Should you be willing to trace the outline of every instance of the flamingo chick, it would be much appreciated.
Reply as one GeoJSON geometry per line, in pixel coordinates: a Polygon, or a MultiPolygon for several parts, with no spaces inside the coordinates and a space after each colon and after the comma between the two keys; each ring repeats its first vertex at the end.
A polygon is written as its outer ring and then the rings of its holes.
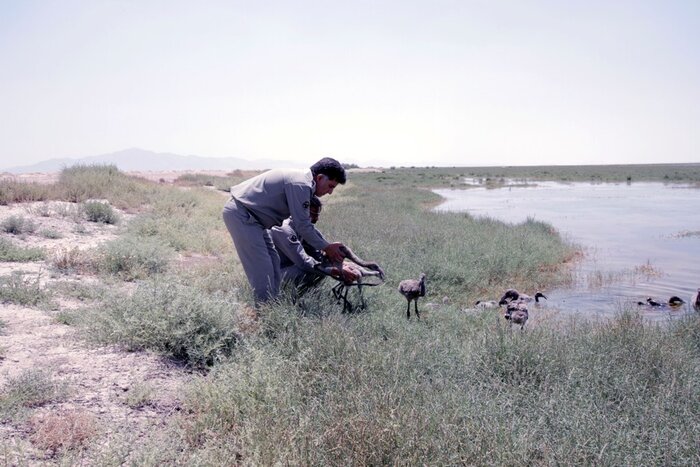
{"type": "Polygon", "coordinates": [[[522,302],[512,302],[508,304],[505,316],[504,315],[505,319],[509,320],[512,326],[513,323],[518,324],[521,326],[522,331],[529,317],[529,314],[526,303],[522,302]]]}
{"type": "Polygon", "coordinates": [[[417,318],[420,319],[420,315],[417,306],[417,299],[426,295],[425,274],[422,273],[418,280],[414,279],[408,279],[404,280],[399,283],[398,291],[407,299],[407,319],[410,319],[410,305],[411,301],[414,301],[414,308],[417,318]]]}

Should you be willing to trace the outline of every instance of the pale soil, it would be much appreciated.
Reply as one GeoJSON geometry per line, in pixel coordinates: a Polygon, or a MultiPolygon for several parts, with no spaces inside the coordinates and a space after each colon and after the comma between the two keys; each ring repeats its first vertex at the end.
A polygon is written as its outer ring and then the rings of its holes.
{"type": "MultiPolygon", "coordinates": [[[[145,352],[124,352],[117,348],[93,348],[75,333],[74,328],[60,323],[55,317],[58,311],[77,308],[85,305],[70,299],[58,299],[55,306],[60,310],[49,311],[8,304],[0,304],[0,344],[0,391],[4,390],[8,381],[30,370],[45,369],[54,380],[65,385],[66,398],[27,411],[27,416],[0,424],[0,465],[29,465],[60,462],[50,450],[42,449],[36,441],[46,427],[45,420],[65,420],[71,414],[79,414],[78,420],[89,420],[95,427],[86,444],[108,451],[113,440],[126,437],[134,441],[165,425],[168,419],[179,410],[179,392],[190,376],[186,370],[156,355],[145,352]],[[126,403],[135,392],[145,393],[146,406],[132,407],[126,403]]],[[[45,261],[22,263],[0,263],[0,277],[22,270],[30,281],[39,279],[42,286],[56,282],[78,281],[83,284],[98,282],[98,278],[77,275],[66,276],[51,270],[52,256],[73,248],[88,250],[116,237],[132,216],[120,211],[120,225],[108,225],[89,222],[65,215],[71,203],[52,202],[47,205],[43,203],[27,203],[0,207],[0,223],[12,214],[34,220],[37,226],[34,233],[17,236],[0,231],[0,236],[24,247],[41,247],[50,252],[45,261]],[[60,233],[59,239],[45,238],[39,233],[47,229],[60,233]]],[[[93,463],[83,457],[81,462],[93,463]]]]}

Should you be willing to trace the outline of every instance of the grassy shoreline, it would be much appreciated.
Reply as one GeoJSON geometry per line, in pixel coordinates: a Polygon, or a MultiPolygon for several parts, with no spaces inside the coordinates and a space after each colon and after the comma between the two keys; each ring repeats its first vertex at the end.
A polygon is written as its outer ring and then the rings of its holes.
{"type": "Polygon", "coordinates": [[[588,181],[597,183],[614,182],[630,182],[651,181],[671,183],[700,183],[700,163],[689,163],[685,164],[657,164],[611,165],[555,166],[495,166],[473,167],[433,167],[427,168],[405,167],[379,169],[375,172],[365,172],[353,175],[386,184],[399,184],[411,186],[446,187],[462,186],[465,178],[497,180],[505,179],[541,181],[588,181]]]}

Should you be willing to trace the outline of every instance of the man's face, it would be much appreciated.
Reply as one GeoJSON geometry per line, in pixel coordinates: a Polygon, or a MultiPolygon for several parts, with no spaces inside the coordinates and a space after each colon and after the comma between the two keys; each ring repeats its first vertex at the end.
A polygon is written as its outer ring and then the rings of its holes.
{"type": "Polygon", "coordinates": [[[321,210],[321,206],[310,206],[310,220],[312,224],[314,224],[318,221],[321,210]]]}
{"type": "Polygon", "coordinates": [[[327,194],[332,194],[333,191],[338,184],[336,180],[329,179],[326,175],[322,174],[317,174],[315,180],[316,184],[315,193],[316,196],[321,197],[327,194]]]}

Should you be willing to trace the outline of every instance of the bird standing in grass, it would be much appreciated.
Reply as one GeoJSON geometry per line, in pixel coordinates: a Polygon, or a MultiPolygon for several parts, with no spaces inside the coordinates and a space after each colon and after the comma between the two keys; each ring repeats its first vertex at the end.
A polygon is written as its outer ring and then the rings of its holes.
{"type": "Polygon", "coordinates": [[[514,323],[520,325],[522,331],[529,317],[528,307],[527,309],[527,303],[520,301],[508,303],[506,313],[504,317],[505,319],[510,321],[511,325],[514,323]]]}
{"type": "Polygon", "coordinates": [[[409,279],[401,281],[397,290],[407,299],[407,319],[410,319],[410,305],[411,301],[414,301],[414,308],[417,318],[420,319],[420,315],[417,306],[417,299],[426,295],[425,274],[422,273],[418,280],[414,279],[409,279]]]}

